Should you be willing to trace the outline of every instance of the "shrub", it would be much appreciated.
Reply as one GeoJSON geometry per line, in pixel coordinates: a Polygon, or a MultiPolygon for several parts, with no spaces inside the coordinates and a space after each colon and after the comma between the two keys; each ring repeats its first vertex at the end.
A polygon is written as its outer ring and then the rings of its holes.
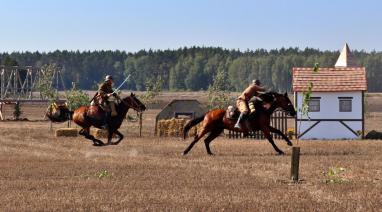
{"type": "Polygon", "coordinates": [[[15,120],[19,120],[22,113],[20,103],[18,102],[17,101],[14,107],[13,116],[15,120]]]}

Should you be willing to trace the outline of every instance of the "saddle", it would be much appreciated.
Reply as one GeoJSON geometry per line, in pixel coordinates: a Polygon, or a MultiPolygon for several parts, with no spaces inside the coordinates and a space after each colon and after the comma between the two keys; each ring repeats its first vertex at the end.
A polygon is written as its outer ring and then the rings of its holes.
{"type": "MultiPolygon", "coordinates": [[[[237,107],[230,105],[226,110],[225,118],[232,120],[237,120],[239,118],[240,114],[240,112],[237,107]]],[[[254,109],[257,107],[255,106],[263,103],[259,100],[255,102],[254,101],[250,101],[248,104],[250,112],[245,117],[253,116],[258,110],[259,109],[254,109]]]]}
{"type": "Polygon", "coordinates": [[[90,104],[92,106],[97,106],[101,108],[104,112],[110,112],[110,108],[108,107],[107,102],[100,96],[98,94],[90,104]]]}

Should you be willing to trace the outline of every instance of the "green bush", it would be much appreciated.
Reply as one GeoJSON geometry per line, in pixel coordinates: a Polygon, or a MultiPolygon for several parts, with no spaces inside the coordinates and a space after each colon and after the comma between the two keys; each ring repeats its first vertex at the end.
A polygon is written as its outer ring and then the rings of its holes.
{"type": "Polygon", "coordinates": [[[72,88],[67,94],[67,101],[69,109],[70,110],[74,110],[80,107],[81,106],[86,106],[90,105],[90,99],[88,94],[81,90],[76,88],[75,83],[72,83],[72,88]]]}
{"type": "Polygon", "coordinates": [[[16,102],[15,106],[14,107],[13,115],[15,120],[19,120],[22,113],[21,108],[19,102],[16,102]]]}

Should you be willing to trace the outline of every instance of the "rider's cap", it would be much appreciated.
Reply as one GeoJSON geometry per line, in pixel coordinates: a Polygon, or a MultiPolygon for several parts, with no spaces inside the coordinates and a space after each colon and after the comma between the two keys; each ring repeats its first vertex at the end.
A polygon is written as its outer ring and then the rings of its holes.
{"type": "Polygon", "coordinates": [[[258,85],[259,86],[261,84],[260,80],[256,79],[252,81],[252,83],[258,85]]]}
{"type": "Polygon", "coordinates": [[[111,75],[107,75],[105,78],[105,81],[113,80],[113,77],[111,75]]]}

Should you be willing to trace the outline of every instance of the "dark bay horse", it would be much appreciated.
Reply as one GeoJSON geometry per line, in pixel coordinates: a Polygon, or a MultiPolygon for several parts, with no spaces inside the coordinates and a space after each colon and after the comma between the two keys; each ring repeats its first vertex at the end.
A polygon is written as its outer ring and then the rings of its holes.
{"type": "MultiPolygon", "coordinates": [[[[79,133],[81,135],[88,139],[92,140],[95,146],[101,146],[105,145],[103,142],[90,135],[90,127],[93,126],[100,129],[103,124],[104,126],[105,113],[100,107],[95,105],[96,106],[82,106],[75,110],[73,114],[73,121],[78,125],[82,127],[79,133]]],[[[109,125],[108,136],[108,145],[116,145],[122,140],[124,136],[118,131],[130,107],[138,112],[143,112],[146,108],[144,104],[136,98],[135,94],[131,93],[131,95],[124,98],[120,100],[120,102],[116,104],[116,108],[118,115],[111,118],[109,125]],[[119,139],[115,142],[111,142],[114,133],[118,135],[119,139]]]]}
{"type": "Polygon", "coordinates": [[[187,133],[190,129],[192,127],[203,121],[201,129],[200,129],[192,142],[183,153],[185,156],[192,148],[205,134],[210,133],[204,141],[207,152],[209,155],[213,155],[209,146],[210,142],[220,135],[225,129],[246,133],[248,134],[251,131],[256,131],[261,130],[266,138],[272,145],[275,150],[278,154],[285,154],[276,145],[271,135],[271,132],[281,135],[288,145],[292,146],[292,142],[279,130],[271,126],[270,125],[270,116],[276,109],[280,108],[292,116],[296,115],[295,109],[287,95],[287,93],[281,94],[274,92],[269,92],[262,95],[271,95],[274,100],[268,110],[263,107],[261,102],[257,101],[256,106],[256,112],[250,115],[246,120],[249,124],[242,124],[243,128],[238,130],[234,127],[236,120],[232,120],[225,117],[226,111],[223,109],[218,109],[212,110],[201,116],[190,121],[185,125],[183,133],[184,138],[186,138],[187,133]],[[252,127],[249,130],[247,126],[252,127]]]}
{"type": "Polygon", "coordinates": [[[70,120],[72,119],[73,111],[70,111],[66,103],[64,104],[58,104],[54,102],[48,106],[48,108],[45,114],[46,117],[51,121],[57,123],[66,122],[64,121],[70,120]]]}

